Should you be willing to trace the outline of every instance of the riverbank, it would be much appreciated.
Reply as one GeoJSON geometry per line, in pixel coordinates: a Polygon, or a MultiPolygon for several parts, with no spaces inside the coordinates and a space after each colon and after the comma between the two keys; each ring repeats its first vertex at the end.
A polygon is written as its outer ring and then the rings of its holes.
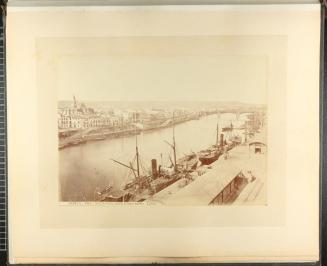
{"type": "MultiPolygon", "coordinates": [[[[118,165],[110,159],[114,159],[127,164],[131,162],[136,166],[134,159],[135,155],[135,135],[122,138],[106,139],[99,141],[88,141],[87,144],[79,145],[69,148],[60,150],[59,156],[61,197],[63,201],[94,201],[94,194],[98,191],[103,191],[110,183],[113,187],[112,191],[122,188],[125,184],[133,179],[133,173],[128,169],[118,165]]],[[[234,129],[243,124],[247,117],[236,118],[235,114],[226,114],[219,116],[215,114],[202,117],[201,119],[190,121],[177,125],[175,129],[176,151],[176,156],[177,160],[183,157],[209,148],[216,143],[216,128],[218,123],[220,132],[225,127],[233,123],[234,129]]],[[[172,143],[172,136],[173,132],[171,128],[142,132],[138,137],[141,168],[141,174],[148,175],[151,171],[151,160],[156,158],[158,165],[162,166],[162,170],[171,167],[173,156],[173,150],[165,141],[172,143]]],[[[189,165],[188,169],[192,168],[193,164],[192,158],[186,163],[189,165]]],[[[243,131],[239,130],[234,130],[234,134],[241,135],[243,131]]],[[[227,133],[226,135],[227,139],[231,133],[227,133]]]]}
{"type": "Polygon", "coordinates": [[[69,147],[83,144],[90,141],[98,141],[107,139],[111,139],[131,136],[140,134],[141,130],[137,128],[127,129],[118,130],[114,131],[110,131],[105,129],[97,129],[99,128],[91,130],[85,131],[83,130],[79,131],[75,134],[69,137],[59,139],[59,149],[63,149],[69,147]]]}
{"type": "Polygon", "coordinates": [[[162,122],[158,122],[154,121],[150,124],[140,125],[141,124],[136,124],[125,128],[121,128],[117,130],[112,128],[89,128],[85,129],[75,130],[73,134],[67,137],[59,137],[59,149],[63,149],[69,147],[83,144],[89,141],[97,141],[106,139],[110,139],[119,138],[138,135],[142,132],[158,130],[167,128],[183,123],[193,120],[197,120],[202,117],[197,114],[192,114],[194,115],[189,115],[172,119],[168,119],[162,122]]]}

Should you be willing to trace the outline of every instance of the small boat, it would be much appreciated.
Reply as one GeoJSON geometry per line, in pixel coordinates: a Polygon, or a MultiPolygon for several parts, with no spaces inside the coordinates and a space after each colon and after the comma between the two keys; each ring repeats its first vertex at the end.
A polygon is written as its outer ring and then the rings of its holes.
{"type": "Polygon", "coordinates": [[[104,136],[100,136],[93,139],[96,140],[103,140],[107,138],[104,136]]]}
{"type": "Polygon", "coordinates": [[[231,122],[230,126],[224,127],[222,128],[222,132],[229,132],[233,131],[234,127],[232,123],[231,122]]]}
{"type": "Polygon", "coordinates": [[[102,140],[106,139],[106,136],[103,134],[92,134],[94,135],[89,135],[88,138],[89,141],[95,141],[102,140]]]}
{"type": "Polygon", "coordinates": [[[111,185],[107,186],[104,190],[97,192],[98,196],[99,194],[100,196],[105,194],[109,192],[113,187],[114,186],[111,185]]]}

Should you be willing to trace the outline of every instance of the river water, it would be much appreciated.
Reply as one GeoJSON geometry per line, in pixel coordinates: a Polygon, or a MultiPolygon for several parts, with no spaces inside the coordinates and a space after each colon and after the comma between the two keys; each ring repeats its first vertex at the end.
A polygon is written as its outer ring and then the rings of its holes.
{"type": "MultiPolygon", "coordinates": [[[[136,136],[130,136],[122,138],[101,140],[87,143],[77,146],[66,148],[59,151],[60,179],[60,192],[62,201],[92,201],[97,200],[97,192],[106,188],[109,184],[113,186],[113,189],[118,189],[134,177],[131,170],[112,161],[114,159],[128,165],[135,159],[136,136]]],[[[207,148],[216,142],[216,128],[218,122],[220,135],[221,131],[221,127],[227,126],[231,123],[236,127],[242,125],[247,118],[246,114],[243,114],[237,119],[235,114],[221,114],[219,118],[216,114],[204,117],[198,120],[189,121],[175,126],[175,135],[177,159],[193,151],[196,152],[207,148]]],[[[141,133],[137,137],[141,166],[141,173],[150,173],[151,165],[151,159],[157,159],[158,165],[169,166],[171,165],[169,157],[173,158],[173,152],[171,148],[165,141],[172,143],[173,128],[167,128],[141,133]]]]}

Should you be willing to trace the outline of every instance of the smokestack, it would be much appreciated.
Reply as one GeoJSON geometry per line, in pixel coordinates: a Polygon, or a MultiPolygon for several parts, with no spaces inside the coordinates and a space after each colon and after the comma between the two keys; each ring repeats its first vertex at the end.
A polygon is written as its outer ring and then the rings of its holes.
{"type": "Polygon", "coordinates": [[[154,178],[158,177],[158,172],[157,163],[156,159],[152,159],[151,161],[152,169],[152,174],[154,178]]]}
{"type": "Polygon", "coordinates": [[[224,145],[224,134],[220,134],[220,147],[223,147],[224,145]]]}

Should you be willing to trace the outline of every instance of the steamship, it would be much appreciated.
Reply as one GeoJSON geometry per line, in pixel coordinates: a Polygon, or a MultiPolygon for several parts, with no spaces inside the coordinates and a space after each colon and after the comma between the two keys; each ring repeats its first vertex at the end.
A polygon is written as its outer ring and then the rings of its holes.
{"type": "Polygon", "coordinates": [[[223,152],[224,141],[223,138],[223,134],[220,135],[220,144],[219,141],[219,127],[217,123],[216,136],[216,144],[212,146],[206,150],[200,151],[199,160],[200,161],[202,165],[209,165],[216,161],[220,156],[223,152]]]}
{"type": "Polygon", "coordinates": [[[206,153],[200,156],[199,159],[203,166],[204,165],[209,165],[213,163],[214,162],[219,159],[219,158],[222,153],[219,148],[212,148],[214,149],[210,150],[206,153]]]}
{"type": "MultiPolygon", "coordinates": [[[[125,184],[121,191],[117,192],[117,191],[111,195],[105,197],[101,201],[118,202],[126,202],[131,201],[136,202],[140,202],[145,200],[154,194],[172,184],[184,176],[184,174],[180,171],[179,166],[176,159],[176,146],[175,142],[174,131],[173,132],[173,143],[165,142],[170,145],[173,150],[174,157],[172,163],[172,167],[164,169],[164,168],[160,166],[158,168],[156,159],[151,160],[152,171],[151,175],[142,175],[140,172],[140,158],[137,141],[137,135],[136,138],[136,152],[134,161],[134,165],[131,161],[128,165],[123,163],[116,160],[112,159],[114,162],[131,170],[134,176],[133,180],[125,184]],[[135,161],[136,163],[136,167],[134,167],[135,161]]],[[[193,157],[183,162],[186,163],[191,161],[194,159],[193,157]]],[[[190,165],[194,168],[195,162],[190,165]]]]}

